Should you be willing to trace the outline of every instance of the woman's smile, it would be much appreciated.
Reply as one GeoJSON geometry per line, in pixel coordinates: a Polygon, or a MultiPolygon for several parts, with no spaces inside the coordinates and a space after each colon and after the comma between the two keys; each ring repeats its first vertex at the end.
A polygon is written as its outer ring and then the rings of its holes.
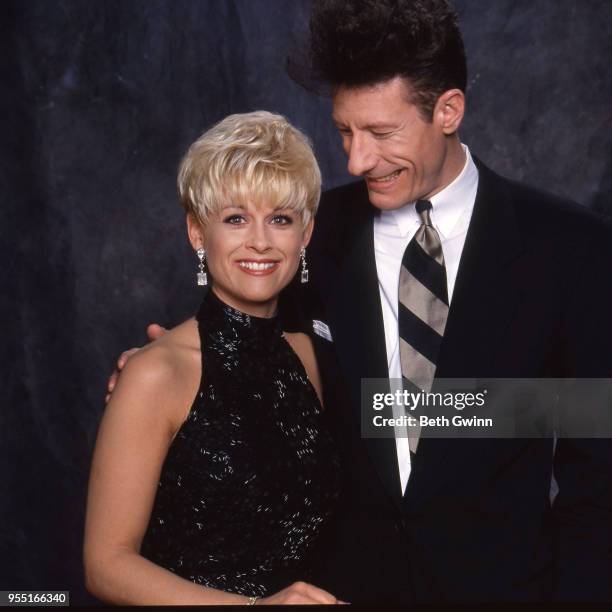
{"type": "Polygon", "coordinates": [[[277,260],[265,259],[259,260],[243,259],[236,262],[239,268],[244,272],[250,275],[257,276],[262,276],[274,273],[278,268],[280,262],[277,260]]]}

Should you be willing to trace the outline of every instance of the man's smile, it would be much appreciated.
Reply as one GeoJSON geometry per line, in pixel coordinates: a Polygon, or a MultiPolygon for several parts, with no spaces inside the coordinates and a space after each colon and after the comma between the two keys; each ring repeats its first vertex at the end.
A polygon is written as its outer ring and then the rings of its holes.
{"type": "Polygon", "coordinates": [[[399,169],[389,174],[380,177],[376,177],[366,176],[365,178],[368,186],[377,189],[383,189],[391,187],[396,181],[400,175],[403,171],[403,169],[399,169]]]}

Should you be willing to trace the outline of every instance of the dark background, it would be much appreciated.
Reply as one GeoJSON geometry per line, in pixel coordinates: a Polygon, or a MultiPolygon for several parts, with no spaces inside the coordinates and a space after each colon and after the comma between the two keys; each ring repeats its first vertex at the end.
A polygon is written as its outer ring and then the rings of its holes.
{"type": "MultiPolygon", "coordinates": [[[[145,342],[145,325],[153,320],[171,326],[192,313],[200,297],[195,284],[196,259],[188,247],[173,184],[179,157],[204,128],[230,113],[264,109],[282,113],[312,136],[327,187],[347,181],[339,139],[329,118],[330,103],[303,92],[284,75],[284,58],[308,23],[309,3],[305,0],[240,0],[5,1],[0,5],[1,253],[2,286],[0,313],[4,322],[1,346],[0,477],[0,589],[71,589],[73,603],[91,602],[82,585],[81,548],[87,473],[108,374],[120,350],[145,342]]],[[[608,0],[457,0],[469,59],[468,115],[461,136],[476,154],[502,174],[538,185],[606,213],[612,212],[612,80],[608,74],[612,51],[612,2],[608,0]]]]}

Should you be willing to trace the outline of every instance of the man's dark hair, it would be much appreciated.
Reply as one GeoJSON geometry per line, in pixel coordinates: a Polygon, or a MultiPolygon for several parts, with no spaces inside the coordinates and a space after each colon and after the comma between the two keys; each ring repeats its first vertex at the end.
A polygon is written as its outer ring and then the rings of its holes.
{"type": "Polygon", "coordinates": [[[465,91],[467,83],[467,71],[464,45],[458,25],[456,12],[446,0],[314,0],[310,26],[309,62],[315,79],[333,89],[338,86],[356,87],[378,84],[399,75],[408,79],[412,90],[412,100],[420,109],[424,117],[431,119],[436,101],[443,92],[455,88],[465,91]]]}

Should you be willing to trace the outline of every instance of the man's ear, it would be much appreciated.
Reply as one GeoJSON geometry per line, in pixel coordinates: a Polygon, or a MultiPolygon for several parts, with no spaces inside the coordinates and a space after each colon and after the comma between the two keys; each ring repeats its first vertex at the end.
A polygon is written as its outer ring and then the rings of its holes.
{"type": "Polygon", "coordinates": [[[314,218],[311,218],[310,220],[305,227],[304,231],[303,240],[303,245],[304,247],[308,246],[309,243],[311,238],[314,226],[314,218]]]}
{"type": "Polygon", "coordinates": [[[465,109],[465,95],[460,89],[451,89],[443,93],[437,100],[433,115],[434,121],[438,123],[445,135],[453,135],[458,131],[464,115],[465,109]]]}
{"type": "Polygon", "coordinates": [[[192,213],[187,213],[186,219],[187,229],[189,240],[194,250],[204,248],[204,230],[201,224],[192,213]]]}

